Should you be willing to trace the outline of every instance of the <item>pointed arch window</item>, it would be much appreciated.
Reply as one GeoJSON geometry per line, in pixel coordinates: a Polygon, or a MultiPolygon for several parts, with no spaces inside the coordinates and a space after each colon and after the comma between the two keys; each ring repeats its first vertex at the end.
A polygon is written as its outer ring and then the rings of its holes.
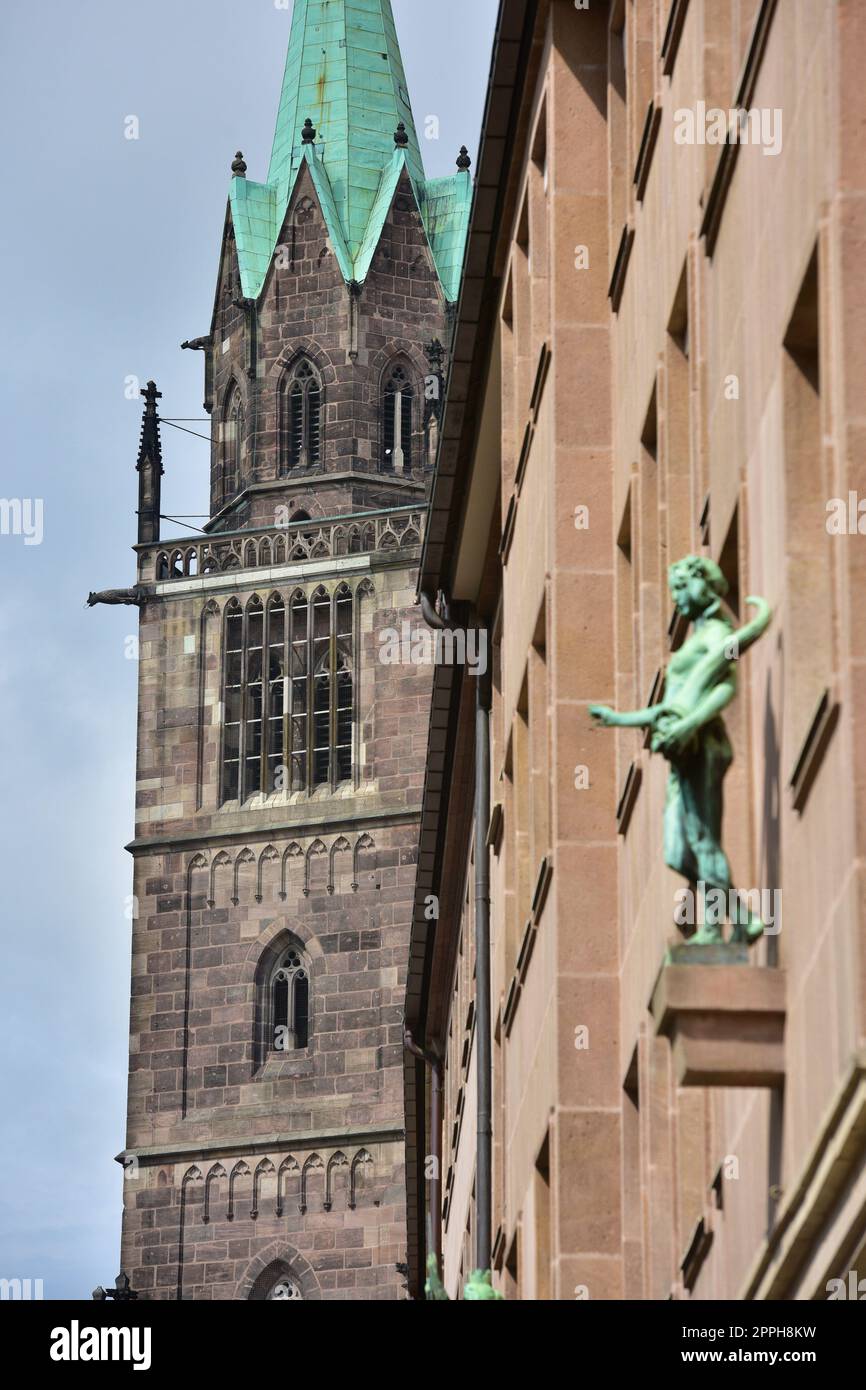
{"type": "Polygon", "coordinates": [[[227,605],[224,628],[222,801],[244,802],[258,793],[312,793],[326,786],[333,790],[352,777],[355,691],[354,666],[354,596],[344,584],[332,595],[322,586],[310,594],[298,590],[286,600],[276,593],[265,605],[255,596],[244,609],[235,598],[227,605]]]}
{"type": "Polygon", "coordinates": [[[309,359],[302,357],[284,378],[282,387],[281,414],[280,470],[283,475],[293,470],[317,467],[322,457],[322,389],[321,379],[309,359]]]}
{"type": "Polygon", "coordinates": [[[413,466],[413,423],[414,391],[407,368],[399,363],[392,367],[385,380],[383,406],[383,467],[386,471],[409,472],[413,466]]]}
{"type": "Polygon", "coordinates": [[[239,388],[235,385],[229,389],[224,415],[223,444],[223,505],[230,500],[239,492],[242,474],[242,456],[245,421],[243,402],[239,388]]]}
{"type": "Polygon", "coordinates": [[[249,1295],[250,1301],[304,1301],[302,1281],[286,1261],[279,1258],[268,1266],[257,1278],[249,1295]]]}
{"type": "Polygon", "coordinates": [[[281,955],[272,971],[269,986],[269,1010],[268,1049],[274,1052],[287,1052],[306,1049],[309,1043],[309,975],[305,958],[298,948],[292,946],[281,955]]]}

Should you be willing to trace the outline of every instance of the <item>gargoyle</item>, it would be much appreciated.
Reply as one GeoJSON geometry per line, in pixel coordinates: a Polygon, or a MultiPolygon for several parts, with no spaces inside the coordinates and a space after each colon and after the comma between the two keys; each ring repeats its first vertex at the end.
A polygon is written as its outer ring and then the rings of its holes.
{"type": "Polygon", "coordinates": [[[91,592],[88,597],[87,606],[91,608],[98,605],[115,606],[124,605],[142,607],[146,601],[146,595],[136,586],[128,589],[117,589],[98,592],[91,592]]]}

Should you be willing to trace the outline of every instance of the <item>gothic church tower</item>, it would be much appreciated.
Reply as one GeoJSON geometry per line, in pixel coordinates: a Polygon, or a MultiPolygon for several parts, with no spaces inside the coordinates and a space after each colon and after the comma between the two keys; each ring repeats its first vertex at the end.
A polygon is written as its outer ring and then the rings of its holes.
{"type": "Polygon", "coordinates": [[[449,178],[426,179],[389,0],[296,0],[268,180],[254,183],[241,154],[234,160],[211,333],[186,346],[205,352],[206,408],[213,416],[209,523],[196,540],[159,539],[161,452],[156,388],[149,385],[141,445],[137,603],[140,608],[140,696],[138,746],[130,1064],[122,1265],[143,1299],[403,1299],[406,1215],[402,1097],[402,1013],[430,696],[430,668],[382,663],[379,634],[420,618],[414,599],[451,306],[457,295],[471,196],[466,158],[449,178]]]}

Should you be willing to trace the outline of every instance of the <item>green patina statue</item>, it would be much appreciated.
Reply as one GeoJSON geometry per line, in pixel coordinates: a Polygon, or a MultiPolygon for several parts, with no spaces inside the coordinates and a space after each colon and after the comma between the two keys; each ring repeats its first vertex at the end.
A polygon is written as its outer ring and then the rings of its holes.
{"type": "MultiPolygon", "coordinates": [[[[504,1301],[504,1296],[493,1287],[490,1271],[477,1270],[472,1272],[469,1280],[464,1289],[464,1301],[504,1301]]],[[[425,1289],[427,1301],[450,1301],[439,1274],[437,1256],[431,1252],[427,1260],[427,1278],[425,1289]]]]}
{"type": "MultiPolygon", "coordinates": [[[[717,945],[723,941],[724,910],[709,910],[709,902],[740,902],[732,884],[729,864],[721,844],[723,780],[734,757],[721,714],[736,694],[736,662],[760,637],[771,623],[771,610],[763,599],[750,597],[745,602],[758,610],[754,620],[736,632],[720,607],[729,587],[718,565],[706,557],[688,556],[670,568],[670,589],[677,610],[694,624],[693,632],[670,659],[662,701],[648,708],[619,714],[605,706],[590,706],[590,714],[600,725],[651,728],[650,746],[670,763],[664,825],[664,852],[666,865],[687,879],[694,894],[701,884],[708,910],[703,926],[690,938],[690,945],[717,945]]],[[[758,915],[737,910],[727,913],[734,922],[731,942],[752,944],[765,929],[758,915]]]]}

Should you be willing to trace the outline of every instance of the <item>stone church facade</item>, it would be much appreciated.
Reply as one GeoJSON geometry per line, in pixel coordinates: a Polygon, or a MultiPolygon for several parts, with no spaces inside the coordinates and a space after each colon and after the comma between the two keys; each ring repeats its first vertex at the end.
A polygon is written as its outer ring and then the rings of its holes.
{"type": "Polygon", "coordinates": [[[137,602],[141,617],[138,745],[129,1095],[122,1266],[143,1299],[404,1299],[406,1215],[403,1097],[403,1004],[431,688],[430,667],[383,663],[380,634],[421,620],[415,597],[452,305],[456,297],[471,195],[467,158],[448,179],[425,178],[389,0],[295,0],[285,78],[268,180],[254,184],[241,155],[234,161],[211,331],[188,346],[205,354],[206,408],[213,418],[209,523],[195,539],[161,539],[159,394],[148,386],[141,443],[137,602]]]}

